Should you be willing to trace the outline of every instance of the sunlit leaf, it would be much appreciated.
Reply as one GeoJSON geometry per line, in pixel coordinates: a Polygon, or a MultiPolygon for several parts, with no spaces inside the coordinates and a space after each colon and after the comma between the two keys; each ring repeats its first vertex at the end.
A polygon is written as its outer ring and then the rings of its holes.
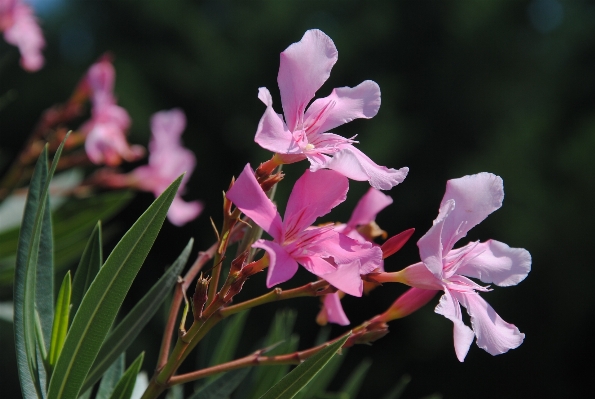
{"type": "Polygon", "coordinates": [[[154,285],[118,325],[106,338],[88,375],[83,386],[83,390],[87,389],[94,385],[109,366],[137,337],[140,333],[145,325],[150,321],[159,308],[161,304],[170,293],[172,288],[176,282],[179,275],[186,264],[191,251],[193,243],[193,239],[191,239],[176,261],[154,285]]]}
{"type": "Polygon", "coordinates": [[[151,248],[161,227],[181,181],[181,175],[154,202],[141,216],[115,247],[86,293],[74,318],[50,382],[48,398],[52,399],[77,397],[87,375],[113,322],[125,296],[151,248]]]}
{"type": "Polygon", "coordinates": [[[330,345],[326,347],[316,354],[307,359],[284,377],[276,384],[269,389],[260,399],[289,399],[294,397],[315,375],[319,373],[332,358],[338,352],[349,337],[350,333],[330,345]]]}
{"type": "Polygon", "coordinates": [[[71,276],[69,271],[64,278],[58,294],[58,298],[57,298],[50,345],[50,349],[48,357],[48,361],[50,368],[53,368],[57,360],[62,349],[69,325],[70,302],[71,294],[71,276]]]}

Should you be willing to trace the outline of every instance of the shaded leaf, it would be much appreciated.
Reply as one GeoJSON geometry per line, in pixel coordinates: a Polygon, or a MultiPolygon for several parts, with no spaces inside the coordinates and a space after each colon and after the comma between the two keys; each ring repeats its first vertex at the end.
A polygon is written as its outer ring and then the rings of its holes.
{"type": "Polygon", "coordinates": [[[102,377],[99,386],[95,399],[109,399],[113,392],[115,387],[118,382],[122,377],[124,373],[125,365],[125,353],[122,353],[110,366],[105,372],[102,377]]]}
{"type": "Polygon", "coordinates": [[[115,387],[111,396],[110,399],[130,399],[131,396],[134,389],[134,386],[142,364],[144,357],[144,353],[143,351],[126,371],[121,378],[115,387]]]}
{"type": "MultiPolygon", "coordinates": [[[[320,397],[326,394],[325,391],[338,371],[346,356],[348,351],[347,349],[342,349],[342,356],[334,356],[326,365],[324,372],[318,373],[296,396],[296,398],[304,398],[304,399],[316,397],[320,397]]],[[[321,342],[317,342],[318,346],[329,339],[326,339],[321,342]]]]}
{"type": "Polygon", "coordinates": [[[176,282],[178,276],[186,264],[192,248],[194,240],[190,238],[190,241],[174,263],[166,272],[134,307],[123,320],[119,323],[117,327],[110,332],[103,343],[91,370],[86,379],[82,389],[84,390],[89,388],[97,382],[108,367],[122,352],[124,352],[140,333],[145,325],[149,322],[158,309],[161,304],[170,293],[172,288],[176,282]]]}
{"type": "Polygon", "coordinates": [[[411,377],[406,374],[401,377],[397,383],[387,394],[382,397],[382,399],[399,399],[406,388],[408,384],[411,380],[411,377]]]}
{"type": "Polygon", "coordinates": [[[209,381],[192,395],[188,399],[226,399],[235,390],[248,374],[252,370],[249,368],[241,368],[243,369],[234,370],[227,372],[218,376],[214,379],[209,381]]]}
{"type": "Polygon", "coordinates": [[[72,301],[71,318],[73,318],[77,311],[84,296],[103,263],[101,222],[98,222],[93,230],[85,248],[75,274],[72,289],[72,301]]]}
{"type": "Polygon", "coordinates": [[[346,380],[341,389],[341,393],[345,393],[351,398],[356,398],[359,391],[366,375],[373,362],[369,359],[364,359],[350,375],[346,380]]]}
{"type": "MultiPolygon", "coordinates": [[[[210,365],[217,365],[232,360],[236,350],[239,340],[242,335],[244,327],[249,311],[245,311],[239,313],[227,321],[224,326],[222,335],[219,336],[218,343],[215,348],[215,350],[211,358],[210,365]]],[[[207,380],[212,380],[218,377],[214,376],[207,380]]]]}
{"type": "Polygon", "coordinates": [[[164,220],[181,181],[181,175],[158,197],[129,230],[115,247],[86,293],[74,318],[50,382],[48,397],[52,399],[77,397],[86,377],[113,322],[125,296],[151,248],[164,220]]]}
{"type": "Polygon", "coordinates": [[[284,377],[276,384],[269,389],[260,399],[289,399],[294,397],[303,387],[307,385],[314,376],[319,373],[339,350],[351,334],[346,334],[345,336],[323,349],[318,353],[307,359],[284,377]]]}

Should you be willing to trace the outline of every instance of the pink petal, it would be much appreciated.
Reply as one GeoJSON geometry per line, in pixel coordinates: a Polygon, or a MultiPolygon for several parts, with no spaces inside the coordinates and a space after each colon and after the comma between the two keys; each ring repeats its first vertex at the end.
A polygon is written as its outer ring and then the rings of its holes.
{"type": "Polygon", "coordinates": [[[525,279],[531,269],[531,255],[527,250],[520,248],[511,248],[507,245],[501,242],[494,240],[489,241],[475,245],[472,250],[466,255],[466,259],[457,270],[457,273],[465,275],[470,277],[477,278],[486,283],[493,283],[499,286],[510,286],[515,285],[525,279]]]}
{"type": "Polygon", "coordinates": [[[372,160],[359,150],[351,145],[348,145],[339,152],[335,154],[325,167],[336,171],[351,179],[358,181],[369,181],[370,185],[375,188],[381,190],[387,190],[402,182],[408,174],[408,168],[404,167],[398,170],[388,168],[375,164],[372,160]]]}
{"type": "Polygon", "coordinates": [[[364,118],[368,119],[374,117],[378,112],[380,105],[380,89],[377,83],[367,80],[353,88],[347,87],[335,88],[331,94],[327,97],[315,100],[310,106],[305,114],[304,129],[310,132],[328,132],[336,127],[358,118],[364,118]]]}
{"type": "Polygon", "coordinates": [[[226,193],[226,197],[234,203],[239,209],[273,237],[277,241],[281,241],[282,237],[282,224],[280,216],[277,211],[276,207],[266,195],[258,183],[248,163],[230,190],[226,193]]]}
{"type": "Polygon", "coordinates": [[[178,196],[175,196],[171,206],[168,212],[167,217],[171,223],[177,226],[181,226],[197,218],[202,211],[204,207],[202,203],[198,201],[187,202],[178,196]]]}
{"type": "Polygon", "coordinates": [[[98,95],[112,97],[115,79],[115,69],[109,60],[106,59],[102,59],[91,66],[87,74],[87,78],[92,90],[94,96],[98,95]]]}
{"type": "Polygon", "coordinates": [[[350,322],[343,310],[338,292],[330,294],[327,294],[324,299],[324,307],[326,311],[327,317],[328,322],[333,323],[344,326],[350,324],[350,322]]]}
{"type": "Polygon", "coordinates": [[[179,145],[182,133],[186,127],[186,117],[184,112],[179,107],[171,110],[158,112],[152,115],[150,121],[151,125],[152,137],[156,147],[162,145],[166,146],[175,145],[179,145]]]}
{"type": "Polygon", "coordinates": [[[381,245],[381,249],[383,254],[383,260],[390,256],[399,251],[411,237],[416,229],[412,228],[391,237],[387,240],[381,245]]]}
{"type": "Polygon", "coordinates": [[[300,41],[289,46],[280,56],[280,66],[277,80],[280,92],[286,122],[290,131],[295,131],[302,118],[306,107],[310,100],[314,97],[315,93],[330,76],[330,72],[338,57],[336,48],[332,40],[320,30],[308,30],[300,41]]]}
{"type": "Polygon", "coordinates": [[[269,91],[265,88],[259,88],[259,98],[268,106],[259,122],[255,138],[255,142],[264,148],[270,151],[282,154],[301,154],[302,151],[296,143],[291,133],[279,115],[275,113],[272,107],[272,99],[269,91]]]}
{"type": "Polygon", "coordinates": [[[354,209],[350,219],[347,223],[347,225],[353,228],[357,227],[359,225],[364,225],[374,221],[378,213],[393,202],[392,198],[373,188],[370,188],[364,196],[359,201],[354,209]]]}
{"type": "Polygon", "coordinates": [[[403,269],[400,273],[404,281],[404,283],[412,287],[429,290],[443,290],[443,284],[439,278],[432,274],[426,265],[422,262],[418,262],[403,269]]]}
{"type": "Polygon", "coordinates": [[[349,264],[358,261],[360,269],[358,274],[367,274],[378,268],[382,268],[383,264],[382,257],[382,250],[378,247],[369,242],[362,243],[357,240],[335,231],[335,234],[321,243],[318,249],[326,257],[332,257],[336,265],[349,264]]]}
{"type": "Polygon", "coordinates": [[[525,335],[519,331],[517,327],[502,320],[492,307],[475,292],[468,293],[456,293],[458,299],[463,306],[465,306],[471,318],[471,323],[477,339],[477,345],[492,355],[496,355],[504,353],[521,345],[524,339],[525,335]]]}
{"type": "Polygon", "coordinates": [[[267,253],[269,257],[269,264],[266,284],[268,288],[286,281],[290,279],[298,271],[298,263],[286,251],[282,246],[274,242],[260,239],[255,242],[251,247],[264,249],[267,253]]]}
{"type": "Polygon", "coordinates": [[[105,164],[111,166],[116,166],[120,164],[122,160],[133,161],[139,159],[145,153],[141,146],[129,146],[123,133],[118,125],[111,123],[99,123],[94,125],[88,134],[85,143],[85,149],[88,156],[91,161],[96,164],[105,164]]]}
{"type": "MultiPolygon", "coordinates": [[[[43,68],[44,60],[41,50],[45,47],[45,41],[41,30],[31,8],[25,4],[19,3],[7,5],[5,12],[12,14],[8,16],[12,21],[9,27],[5,28],[4,35],[5,41],[18,47],[21,54],[21,66],[26,70],[33,72],[43,68]]],[[[0,15],[0,19],[8,17],[0,15]]]]}
{"type": "Polygon", "coordinates": [[[456,298],[452,296],[448,289],[440,299],[439,304],[435,307],[435,312],[444,316],[453,322],[453,333],[455,352],[459,361],[463,362],[474,338],[475,334],[470,328],[463,323],[459,302],[456,298]]]}
{"type": "Polygon", "coordinates": [[[443,245],[442,240],[444,224],[448,216],[453,210],[455,208],[455,204],[453,200],[449,200],[441,205],[437,218],[433,221],[433,225],[424,236],[419,239],[417,244],[419,249],[421,259],[428,268],[438,279],[442,279],[443,273],[443,254],[447,252],[443,250],[443,245]]]}
{"type": "Polygon", "coordinates": [[[319,257],[311,257],[307,258],[301,258],[297,260],[308,270],[319,277],[327,281],[333,286],[346,293],[354,296],[361,297],[363,290],[363,282],[360,275],[360,264],[358,260],[348,264],[344,264],[334,267],[327,261],[319,257]]]}
{"type": "Polygon", "coordinates": [[[446,191],[442,201],[441,206],[450,200],[455,200],[455,208],[450,214],[444,225],[442,235],[442,241],[445,253],[451,250],[456,242],[461,238],[465,236],[470,229],[482,221],[491,213],[501,207],[504,195],[503,188],[503,183],[500,177],[490,173],[483,172],[478,174],[467,176],[461,178],[449,180],[447,183],[446,191]]]}
{"type": "Polygon", "coordinates": [[[285,236],[287,239],[313,224],[318,217],[325,215],[333,208],[345,200],[348,189],[348,180],[343,176],[337,172],[326,170],[321,170],[314,173],[307,170],[296,182],[288,200],[284,218],[285,236]]]}
{"type": "Polygon", "coordinates": [[[425,305],[435,296],[438,291],[436,290],[430,290],[411,287],[404,293],[391,305],[390,314],[395,318],[403,318],[415,312],[425,305]]]}

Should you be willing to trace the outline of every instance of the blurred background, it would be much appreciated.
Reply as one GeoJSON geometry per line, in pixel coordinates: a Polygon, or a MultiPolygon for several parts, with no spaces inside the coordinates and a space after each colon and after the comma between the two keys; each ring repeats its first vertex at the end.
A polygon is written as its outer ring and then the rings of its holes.
{"type": "MultiPolygon", "coordinates": [[[[318,96],[327,96],[334,87],[354,86],[369,78],[379,84],[383,95],[379,114],[371,120],[357,120],[333,131],[348,138],[357,134],[360,148],[381,166],[411,168],[406,181],[389,192],[395,202],[378,216],[377,223],[392,236],[412,226],[417,232],[403,250],[386,261],[386,270],[398,270],[420,259],[415,242],[429,229],[449,179],[488,170],[503,177],[506,194],[503,207],[467,235],[470,240],[493,238],[531,251],[534,266],[527,279],[515,287],[499,288],[482,295],[502,317],[527,335],[521,347],[494,358],[473,344],[464,363],[457,362],[452,343],[452,323],[432,311],[439,297],[415,314],[390,324],[390,334],[368,347],[351,348],[332,386],[341,387],[344,377],[366,358],[373,361],[359,397],[381,397],[405,373],[412,378],[402,398],[420,398],[437,392],[445,398],[472,398],[579,397],[595,378],[593,330],[595,326],[595,269],[590,261],[595,195],[595,2],[583,0],[451,1],[346,1],[28,0],[38,15],[47,42],[45,68],[34,74],[25,72],[18,66],[18,50],[0,40],[0,94],[7,101],[0,113],[0,168],[5,168],[18,153],[44,110],[66,100],[89,66],[106,52],[112,53],[117,74],[115,94],[133,120],[128,141],[146,145],[150,136],[149,117],[159,110],[181,107],[189,121],[182,141],[196,153],[198,163],[183,198],[205,202],[205,210],[197,220],[179,229],[167,222],[124,306],[132,306],[177,256],[191,237],[196,237],[195,251],[208,248],[215,239],[208,217],[221,222],[221,193],[248,162],[255,166],[271,156],[253,142],[256,126],[265,108],[257,98],[257,87],[269,87],[278,113],[282,109],[276,81],[280,52],[312,28],[321,29],[335,41],[340,58],[318,96]]],[[[309,298],[268,305],[251,313],[238,356],[253,351],[253,342],[264,333],[276,309],[287,307],[299,310],[295,329],[302,349],[311,346],[319,329],[314,320],[319,308],[318,300],[309,298]]],[[[387,284],[363,299],[345,298],[344,308],[354,326],[385,309],[405,288],[387,284]]],[[[11,323],[0,321],[0,382],[3,398],[20,398],[11,323]]],[[[163,313],[150,324],[128,358],[147,349],[143,370],[153,371],[163,313]]],[[[153,200],[152,194],[139,194],[108,224],[121,235],[153,200]]],[[[325,219],[345,222],[360,197],[370,187],[364,182],[351,182],[348,199],[325,219]]],[[[277,197],[281,211],[295,179],[308,165],[303,162],[284,167],[287,179],[280,184],[277,197]]],[[[248,284],[246,296],[264,292],[264,276],[257,276],[248,284]]],[[[307,281],[311,276],[300,272],[297,280],[307,281]]],[[[333,336],[347,329],[332,327],[333,336]]],[[[10,291],[4,291],[1,300],[10,299],[10,291]]],[[[106,252],[115,243],[107,239],[106,252]]]]}

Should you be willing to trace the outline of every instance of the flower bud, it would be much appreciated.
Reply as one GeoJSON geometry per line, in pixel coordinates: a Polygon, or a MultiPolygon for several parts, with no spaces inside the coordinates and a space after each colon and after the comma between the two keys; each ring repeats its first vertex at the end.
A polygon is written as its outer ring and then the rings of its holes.
{"type": "Polygon", "coordinates": [[[197,320],[201,317],[204,306],[208,298],[208,288],[210,281],[210,277],[203,278],[202,274],[198,279],[195,292],[193,296],[193,312],[195,320],[197,320]]]}
{"type": "Polygon", "coordinates": [[[416,288],[410,288],[396,300],[386,312],[379,316],[379,320],[386,322],[405,317],[418,310],[430,301],[438,291],[436,290],[431,290],[416,288]]]}

